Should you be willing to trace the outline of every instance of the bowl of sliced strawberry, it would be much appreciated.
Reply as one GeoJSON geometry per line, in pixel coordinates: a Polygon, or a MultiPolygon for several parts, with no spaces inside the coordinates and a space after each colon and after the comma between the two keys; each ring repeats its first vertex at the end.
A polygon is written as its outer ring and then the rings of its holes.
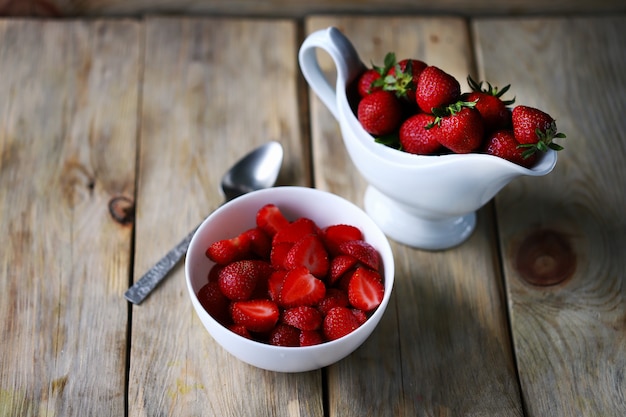
{"type": "Polygon", "coordinates": [[[185,264],[187,287],[194,308],[205,328],[217,343],[240,360],[260,368],[281,372],[302,372],[325,367],[349,355],[368,338],[380,321],[390,299],[394,278],[394,258],[386,236],[364,211],[352,203],[334,194],[310,188],[288,186],[256,191],[240,197],[220,207],[201,224],[191,241],[185,264]]]}
{"type": "Polygon", "coordinates": [[[519,104],[512,108],[513,101],[505,98],[509,85],[500,89],[488,83],[467,77],[467,91],[463,91],[460,82],[443,69],[414,58],[397,60],[393,52],[386,55],[381,66],[365,65],[348,39],[337,28],[332,27],[309,34],[300,48],[299,61],[302,72],[313,91],[338,121],[343,142],[355,167],[368,183],[364,198],[364,209],[389,237],[403,244],[427,250],[441,250],[456,246],[467,240],[475,228],[477,211],[514,178],[522,176],[540,177],[551,172],[557,161],[556,151],[563,148],[553,140],[564,138],[564,134],[557,131],[555,120],[542,110],[519,104]],[[330,85],[318,62],[317,50],[327,51],[336,66],[337,78],[334,88],[330,85]]]}

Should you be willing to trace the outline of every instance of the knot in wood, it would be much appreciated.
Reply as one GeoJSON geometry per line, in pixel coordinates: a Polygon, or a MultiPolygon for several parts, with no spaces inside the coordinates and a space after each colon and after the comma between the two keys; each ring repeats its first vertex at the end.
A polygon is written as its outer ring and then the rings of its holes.
{"type": "Polygon", "coordinates": [[[565,281],[572,276],[576,268],[576,256],[566,236],[555,230],[543,229],[534,232],[525,238],[520,245],[515,256],[515,266],[525,281],[535,286],[549,286],[556,285],[565,281]]]}
{"type": "Polygon", "coordinates": [[[134,202],[130,198],[123,196],[117,196],[112,198],[109,202],[109,211],[113,219],[117,222],[124,225],[131,224],[134,220],[135,211],[134,202]]]}

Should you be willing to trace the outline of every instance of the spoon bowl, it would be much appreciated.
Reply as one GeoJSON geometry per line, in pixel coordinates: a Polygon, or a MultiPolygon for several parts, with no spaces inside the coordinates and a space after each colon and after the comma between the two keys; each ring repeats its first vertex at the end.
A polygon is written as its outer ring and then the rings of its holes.
{"type": "MultiPolygon", "coordinates": [[[[284,154],[282,146],[279,142],[271,141],[255,149],[243,157],[225,173],[221,181],[220,191],[226,202],[230,201],[246,193],[272,187],[278,178],[284,154]]],[[[127,300],[135,304],[140,304],[148,296],[179,262],[186,253],[192,238],[199,226],[198,225],[172,249],[151,268],[132,286],[123,294],[127,300]]]]}
{"type": "Polygon", "coordinates": [[[275,183],[279,174],[283,156],[283,149],[279,142],[272,141],[265,144],[245,156],[240,160],[230,169],[223,176],[220,190],[226,202],[244,194],[261,189],[272,187],[275,183]]]}

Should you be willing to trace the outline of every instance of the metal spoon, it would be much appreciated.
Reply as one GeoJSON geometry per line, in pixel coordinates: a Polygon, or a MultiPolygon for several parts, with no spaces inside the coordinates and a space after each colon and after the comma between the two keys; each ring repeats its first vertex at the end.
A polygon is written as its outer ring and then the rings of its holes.
{"type": "MultiPolygon", "coordinates": [[[[263,145],[247,154],[226,172],[221,181],[221,192],[226,202],[252,191],[272,187],[275,183],[279,173],[283,158],[283,149],[280,143],[273,141],[263,145]]],[[[199,226],[198,225],[181,241],[160,260],[130,288],[123,294],[127,300],[135,304],[140,304],[156,287],[178,263],[186,252],[193,236],[199,226]]]]}

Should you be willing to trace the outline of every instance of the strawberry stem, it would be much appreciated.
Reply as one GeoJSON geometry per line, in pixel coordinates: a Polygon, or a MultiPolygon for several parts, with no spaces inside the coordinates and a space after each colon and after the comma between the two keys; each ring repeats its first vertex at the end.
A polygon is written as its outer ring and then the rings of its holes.
{"type": "Polygon", "coordinates": [[[518,145],[517,148],[527,148],[522,154],[522,158],[525,159],[538,152],[546,152],[550,149],[557,151],[564,150],[563,146],[553,142],[553,139],[557,138],[562,139],[566,138],[565,134],[557,132],[556,124],[553,122],[549,128],[545,132],[537,128],[535,132],[538,138],[537,143],[527,143],[518,145]]]}
{"type": "Polygon", "coordinates": [[[473,101],[469,102],[461,100],[447,106],[432,109],[432,114],[436,117],[433,121],[425,126],[426,129],[429,129],[435,126],[440,124],[442,119],[448,116],[452,116],[459,112],[464,108],[474,108],[478,100],[473,101]]]}

